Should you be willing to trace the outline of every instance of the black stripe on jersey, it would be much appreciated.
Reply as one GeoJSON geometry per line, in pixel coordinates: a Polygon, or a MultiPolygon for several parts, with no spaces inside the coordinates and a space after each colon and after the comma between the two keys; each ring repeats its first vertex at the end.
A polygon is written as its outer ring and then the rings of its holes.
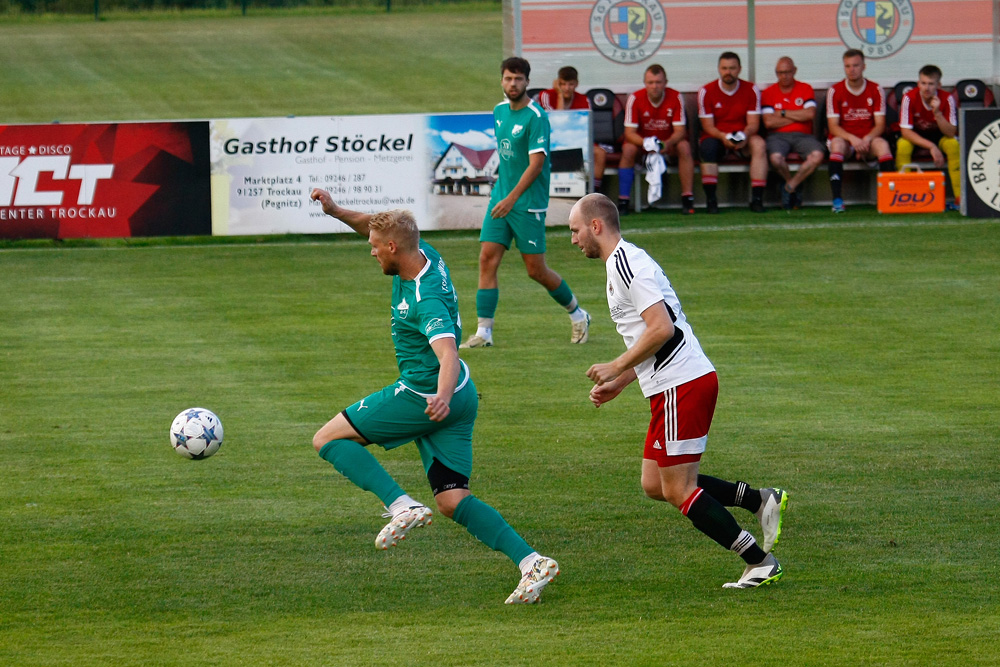
{"type": "Polygon", "coordinates": [[[616,269],[627,288],[629,287],[634,275],[628,263],[627,258],[623,249],[619,249],[615,254],[615,263],[616,269]]]}
{"type": "Polygon", "coordinates": [[[683,331],[677,326],[674,334],[654,355],[655,360],[652,375],[670,363],[685,343],[683,331]]]}
{"type": "Polygon", "coordinates": [[[676,323],[677,319],[676,315],[670,306],[664,300],[664,304],[667,310],[672,323],[676,323]]]}

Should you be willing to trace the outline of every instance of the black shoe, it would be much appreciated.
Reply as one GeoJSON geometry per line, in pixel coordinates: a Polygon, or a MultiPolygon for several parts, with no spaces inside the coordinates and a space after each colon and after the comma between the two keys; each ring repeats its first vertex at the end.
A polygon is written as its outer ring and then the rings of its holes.
{"type": "Polygon", "coordinates": [[[694,199],[691,195],[682,197],[681,210],[681,215],[693,215],[695,212],[694,203],[694,199]]]}
{"type": "Polygon", "coordinates": [[[798,210],[802,207],[802,203],[801,198],[797,190],[790,193],[790,210],[798,210]]]}
{"type": "Polygon", "coordinates": [[[762,202],[757,200],[753,200],[750,205],[750,210],[755,213],[762,213],[766,211],[766,210],[762,202]]]}
{"type": "Polygon", "coordinates": [[[717,199],[709,199],[706,203],[706,214],[719,214],[719,208],[717,199]]]}
{"type": "Polygon", "coordinates": [[[782,207],[786,210],[791,210],[793,206],[792,205],[793,198],[794,196],[794,192],[790,191],[782,184],[781,191],[781,199],[782,207]]]}
{"type": "Polygon", "coordinates": [[[619,198],[617,205],[618,212],[620,217],[624,216],[629,214],[630,204],[630,199],[625,199],[619,198]]]}

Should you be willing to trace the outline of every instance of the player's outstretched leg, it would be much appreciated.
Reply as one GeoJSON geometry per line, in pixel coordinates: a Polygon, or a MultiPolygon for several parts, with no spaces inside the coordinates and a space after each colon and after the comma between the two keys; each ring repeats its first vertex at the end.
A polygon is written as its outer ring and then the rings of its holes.
{"type": "Polygon", "coordinates": [[[496,510],[472,495],[467,495],[457,504],[451,514],[453,520],[467,529],[469,533],[489,547],[508,556],[521,569],[522,577],[516,589],[506,600],[507,604],[537,603],[542,589],[560,572],[555,560],[539,555],[506,521],[496,510]]]}
{"type": "Polygon", "coordinates": [[[325,443],[319,450],[319,455],[334,466],[343,475],[361,489],[374,493],[385,505],[392,520],[381,530],[376,539],[376,547],[383,549],[394,546],[405,537],[411,529],[429,524],[433,513],[429,509],[408,496],[368,450],[365,446],[350,440],[338,439],[325,443]]]}

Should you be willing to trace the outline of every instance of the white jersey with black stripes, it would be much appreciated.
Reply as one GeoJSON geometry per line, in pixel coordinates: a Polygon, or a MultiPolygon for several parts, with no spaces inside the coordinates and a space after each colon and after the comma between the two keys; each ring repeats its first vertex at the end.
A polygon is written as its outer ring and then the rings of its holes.
{"type": "Polygon", "coordinates": [[[635,369],[644,396],[648,397],[702,376],[715,370],[712,364],[703,351],[687,320],[677,296],[661,267],[642,249],[622,238],[606,262],[608,281],[606,290],[611,317],[628,348],[632,347],[647,328],[641,314],[651,306],[663,300],[675,327],[675,333],[656,354],[637,365],[635,369]]]}

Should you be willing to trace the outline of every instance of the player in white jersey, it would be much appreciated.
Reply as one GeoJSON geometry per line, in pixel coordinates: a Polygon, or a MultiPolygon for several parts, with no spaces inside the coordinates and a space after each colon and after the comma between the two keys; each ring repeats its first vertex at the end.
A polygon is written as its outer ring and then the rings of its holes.
{"type": "Polygon", "coordinates": [[[616,203],[596,192],[579,200],[568,217],[572,241],[588,258],[605,260],[607,272],[607,297],[612,318],[628,349],[614,361],[592,365],[586,374],[595,384],[589,396],[596,408],[618,396],[635,379],[650,402],[652,415],[644,449],[641,479],[643,490],[651,498],[673,504],[702,532],[742,557],[747,566],[738,581],[723,585],[728,588],[750,588],[772,583],[783,575],[782,567],[770,551],[780,536],[782,517],[789,495],[780,488],[751,489],[745,482],[732,483],[697,473],[716,405],[718,386],[716,371],[695,336],[675,292],[660,266],[642,249],[622,239],[616,203]],[[738,506],[757,514],[765,537],[760,547],[751,533],[743,530],[725,507],[738,506]]]}

